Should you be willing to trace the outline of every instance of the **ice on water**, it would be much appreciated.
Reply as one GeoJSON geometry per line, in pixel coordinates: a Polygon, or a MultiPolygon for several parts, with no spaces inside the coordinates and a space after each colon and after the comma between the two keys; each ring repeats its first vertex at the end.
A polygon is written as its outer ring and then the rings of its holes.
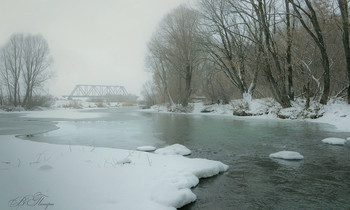
{"type": "Polygon", "coordinates": [[[300,153],[292,151],[281,151],[279,152],[270,154],[269,157],[271,158],[275,158],[287,160],[300,160],[304,159],[303,155],[300,154],[300,153]]]}
{"type": "Polygon", "coordinates": [[[321,141],[324,143],[335,145],[345,145],[345,144],[347,140],[340,138],[336,138],[332,137],[330,138],[326,138],[321,141]]]}

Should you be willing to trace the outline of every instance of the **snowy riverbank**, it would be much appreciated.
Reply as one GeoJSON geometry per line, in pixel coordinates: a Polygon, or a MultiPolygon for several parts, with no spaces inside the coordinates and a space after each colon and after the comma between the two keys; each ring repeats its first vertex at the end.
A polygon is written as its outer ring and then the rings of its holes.
{"type": "MultiPolygon", "coordinates": [[[[178,208],[196,200],[196,196],[190,189],[197,185],[200,178],[211,177],[227,170],[228,166],[220,162],[205,159],[189,158],[178,155],[170,155],[166,152],[161,154],[150,153],[139,151],[94,147],[50,144],[21,140],[11,135],[0,135],[0,209],[105,209],[140,209],[161,210],[178,208]]],[[[64,108],[56,108],[51,110],[33,111],[20,111],[25,117],[34,118],[57,119],[62,120],[89,119],[102,117],[105,113],[87,112],[80,109],[64,108]]],[[[189,151],[177,151],[176,153],[181,154],[189,151]]]]}
{"type": "MultiPolygon", "coordinates": [[[[254,99],[248,106],[249,113],[255,116],[233,116],[234,109],[232,105],[236,106],[243,102],[239,100],[232,101],[232,104],[221,105],[217,104],[209,105],[205,105],[202,103],[192,103],[193,109],[188,114],[214,115],[231,116],[242,119],[280,119],[277,115],[282,114],[288,118],[287,120],[306,120],[311,122],[324,123],[334,125],[338,131],[350,132],[350,105],[344,101],[336,100],[331,100],[327,105],[323,106],[319,105],[315,108],[316,104],[311,104],[311,109],[307,110],[304,110],[303,102],[294,102],[292,107],[287,109],[282,109],[279,104],[270,99],[254,99]],[[311,115],[316,109],[322,116],[316,119],[305,118],[305,115],[311,115]]],[[[152,106],[151,108],[143,111],[148,112],[157,112],[170,113],[166,106],[152,106]]]]}
{"type": "Polygon", "coordinates": [[[146,209],[155,210],[174,209],[196,200],[196,195],[192,193],[191,188],[198,184],[199,178],[210,177],[227,170],[228,166],[220,162],[203,159],[192,159],[177,155],[160,155],[138,151],[103,148],[98,148],[82,146],[57,145],[20,140],[12,136],[1,136],[0,157],[0,209],[27,209],[33,207],[33,209],[78,209],[146,209]]]}

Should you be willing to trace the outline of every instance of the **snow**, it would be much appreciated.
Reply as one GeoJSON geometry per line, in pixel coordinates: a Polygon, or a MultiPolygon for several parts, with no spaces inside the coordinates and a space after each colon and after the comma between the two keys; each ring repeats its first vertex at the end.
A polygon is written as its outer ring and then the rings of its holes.
{"type": "Polygon", "coordinates": [[[141,151],[147,152],[151,152],[156,150],[156,147],[152,146],[139,146],[141,147],[137,147],[136,150],[141,151]]]}
{"type": "Polygon", "coordinates": [[[350,141],[350,137],[349,137],[345,140],[350,141]]]}
{"type": "Polygon", "coordinates": [[[332,138],[326,138],[321,141],[324,143],[335,145],[345,145],[345,144],[347,140],[344,139],[331,137],[332,138]]]}
{"type": "Polygon", "coordinates": [[[191,152],[188,148],[183,145],[179,144],[175,144],[162,148],[155,150],[156,155],[157,154],[166,155],[190,155],[191,153],[191,152]]]}
{"type": "Polygon", "coordinates": [[[338,101],[340,100],[336,101],[330,101],[327,105],[323,107],[324,111],[324,116],[318,119],[312,120],[310,121],[314,122],[327,123],[335,126],[339,131],[350,132],[350,105],[348,104],[344,101],[338,101]]]}
{"type": "Polygon", "coordinates": [[[217,161],[202,159],[192,159],[177,155],[159,155],[145,152],[106,148],[96,148],[84,146],[57,145],[20,140],[12,136],[1,136],[0,157],[0,209],[10,209],[9,202],[13,204],[13,209],[37,209],[44,209],[44,206],[27,207],[28,202],[16,207],[17,200],[25,196],[43,195],[42,205],[47,204],[49,209],[118,209],[173,210],[194,201],[196,197],[190,189],[198,184],[199,178],[213,176],[228,169],[227,165],[217,161]]]}
{"type": "Polygon", "coordinates": [[[292,151],[281,151],[279,152],[270,154],[269,157],[271,158],[275,158],[287,160],[301,160],[305,158],[300,154],[300,153],[292,151]]]}
{"type": "MultiPolygon", "coordinates": [[[[261,99],[253,99],[248,103],[241,100],[232,100],[230,104],[225,105],[221,104],[203,105],[205,104],[201,102],[189,104],[193,107],[193,111],[189,114],[200,115],[207,115],[228,116],[246,120],[246,117],[233,116],[234,107],[238,107],[242,106],[248,109],[248,113],[251,114],[248,118],[259,119],[279,119],[278,114],[294,120],[306,120],[310,122],[321,123],[326,123],[335,126],[337,131],[346,132],[350,132],[350,105],[346,101],[338,99],[331,99],[327,105],[321,105],[312,101],[308,110],[305,110],[305,99],[298,99],[292,103],[292,107],[284,109],[272,98],[263,98],[261,99]],[[309,119],[319,115],[320,117],[316,119],[309,119]]],[[[153,106],[147,110],[141,110],[144,112],[162,112],[167,113],[169,112],[165,106],[153,106]]]]}

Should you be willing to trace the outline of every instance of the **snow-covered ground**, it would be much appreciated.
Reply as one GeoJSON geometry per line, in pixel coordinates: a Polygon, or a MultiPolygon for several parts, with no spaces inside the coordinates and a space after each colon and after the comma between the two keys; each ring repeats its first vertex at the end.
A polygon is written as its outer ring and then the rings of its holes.
{"type": "MultiPolygon", "coordinates": [[[[292,120],[306,120],[312,122],[323,123],[327,123],[335,126],[338,131],[350,132],[350,105],[344,101],[338,100],[331,100],[327,105],[323,106],[311,102],[310,109],[306,110],[304,108],[305,101],[300,100],[293,102],[291,108],[284,109],[272,99],[266,98],[264,99],[253,99],[249,104],[245,104],[240,100],[235,100],[230,103],[232,104],[222,105],[217,104],[209,105],[205,105],[202,103],[196,103],[190,104],[193,106],[193,110],[190,114],[218,115],[227,116],[232,116],[235,108],[245,106],[244,108],[248,110],[247,113],[254,116],[248,116],[248,118],[268,119],[277,119],[282,116],[292,120]],[[315,119],[310,119],[317,114],[322,117],[315,119]]],[[[141,111],[150,112],[168,112],[167,108],[163,106],[152,106],[150,109],[141,111]]],[[[235,116],[237,118],[247,118],[247,116],[243,117],[235,116]]]]}
{"type": "Polygon", "coordinates": [[[345,102],[337,101],[336,102],[332,102],[323,107],[324,112],[323,117],[317,119],[311,120],[309,120],[313,122],[326,123],[333,125],[340,131],[350,132],[350,105],[345,102]]]}
{"type": "Polygon", "coordinates": [[[79,146],[57,145],[20,140],[12,136],[1,136],[0,159],[0,209],[45,209],[46,205],[48,209],[132,209],[144,209],[155,210],[174,209],[196,200],[196,195],[189,189],[198,184],[199,178],[212,176],[227,170],[228,166],[220,162],[203,159],[192,159],[177,155],[161,155],[137,151],[79,146]]]}

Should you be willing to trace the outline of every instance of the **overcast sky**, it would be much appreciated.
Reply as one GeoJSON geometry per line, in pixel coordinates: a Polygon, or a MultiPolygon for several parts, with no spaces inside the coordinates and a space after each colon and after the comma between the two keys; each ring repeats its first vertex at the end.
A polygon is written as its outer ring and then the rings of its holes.
{"type": "Polygon", "coordinates": [[[76,84],[87,84],[120,85],[125,86],[128,92],[139,95],[142,86],[149,76],[144,70],[144,57],[148,40],[165,14],[186,1],[187,0],[0,0],[0,46],[4,45],[13,33],[23,33],[42,34],[48,42],[54,62],[52,68],[56,73],[55,79],[48,81],[48,87],[51,94],[57,95],[66,95],[70,93],[76,84]]]}

